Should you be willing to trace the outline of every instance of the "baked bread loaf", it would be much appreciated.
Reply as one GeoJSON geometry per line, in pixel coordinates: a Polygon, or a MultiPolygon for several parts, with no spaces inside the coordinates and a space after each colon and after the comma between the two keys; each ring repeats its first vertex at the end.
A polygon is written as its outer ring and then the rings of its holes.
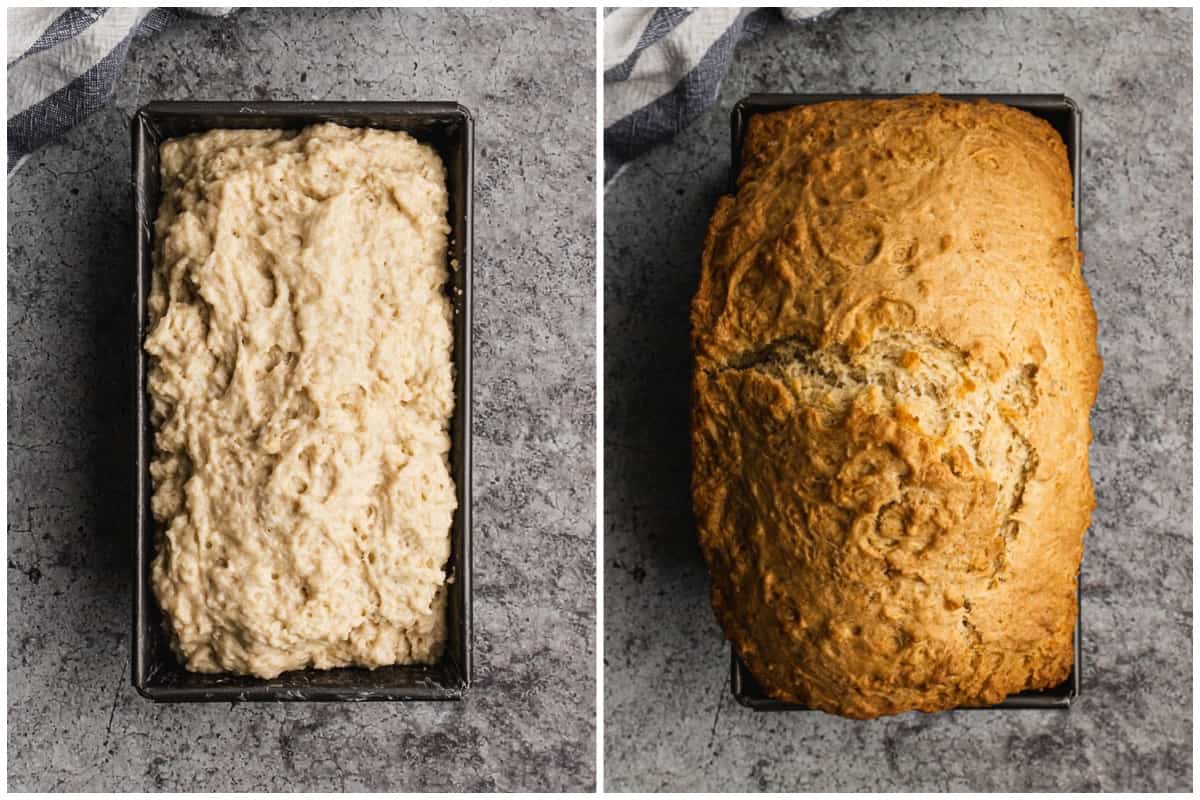
{"type": "Polygon", "coordinates": [[[751,118],[735,197],[721,197],[711,220],[691,319],[694,359],[692,428],[694,509],[718,618],[743,662],[772,697],[853,718],[997,703],[1013,692],[1059,685],[1072,669],[1077,577],[1094,498],[1088,469],[1089,417],[1101,371],[1094,310],[1082,276],[1073,214],[1072,179],[1063,141],[1046,122],[1004,105],[921,96],[894,100],[830,102],[751,118]]]}

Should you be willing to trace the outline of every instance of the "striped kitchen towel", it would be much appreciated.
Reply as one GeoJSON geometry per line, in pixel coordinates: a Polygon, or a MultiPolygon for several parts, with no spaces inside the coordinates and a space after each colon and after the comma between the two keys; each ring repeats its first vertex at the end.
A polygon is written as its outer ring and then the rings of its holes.
{"type": "Polygon", "coordinates": [[[125,7],[119,8],[9,8],[7,12],[8,148],[8,171],[10,176],[25,157],[40,146],[61,135],[107,101],[122,70],[130,42],[135,34],[163,30],[184,12],[213,16],[228,13],[228,8],[196,8],[181,10],[125,7]]]}
{"type": "MultiPolygon", "coordinates": [[[[671,138],[714,103],[738,41],[762,31],[775,14],[767,9],[745,8],[620,8],[606,11],[604,19],[604,65],[605,165],[606,179],[612,177],[621,164],[658,143],[671,138]]],[[[799,23],[831,10],[827,8],[788,8],[777,10],[784,21],[799,23]]]]}

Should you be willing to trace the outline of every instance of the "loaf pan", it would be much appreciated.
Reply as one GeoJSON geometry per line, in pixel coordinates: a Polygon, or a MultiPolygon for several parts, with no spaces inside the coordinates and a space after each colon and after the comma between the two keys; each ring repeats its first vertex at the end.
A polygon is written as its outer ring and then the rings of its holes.
{"type": "MultiPolygon", "coordinates": [[[[1081,111],[1074,101],[1064,95],[974,94],[945,94],[948,99],[968,101],[983,99],[1021,109],[1045,120],[1060,134],[1066,146],[1073,179],[1074,207],[1078,250],[1083,249],[1080,231],[1081,183],[1080,171],[1081,141],[1081,111]]],[[[736,194],[736,179],[740,168],[743,135],[749,118],[756,114],[778,111],[793,107],[842,100],[892,99],[907,96],[898,94],[858,95],[819,95],[755,94],[745,98],[735,105],[731,115],[732,166],[729,193],[736,194]]],[[[1081,685],[1081,597],[1077,587],[1078,611],[1073,637],[1074,665],[1066,680],[1053,688],[1010,695],[1001,703],[980,709],[1066,709],[1079,696],[1081,685]]],[[[755,710],[764,711],[811,710],[802,705],[790,704],[769,697],[734,651],[731,657],[731,691],[739,703],[755,710]]]]}
{"type": "Polygon", "coordinates": [[[132,664],[132,684],[144,697],[164,702],[432,700],[459,700],[472,682],[471,449],[471,309],[473,158],[473,118],[464,106],[444,102],[304,103],[282,102],[156,102],[141,108],[131,121],[137,266],[134,337],[134,365],[136,526],[132,664]],[[142,347],[147,330],[147,303],[152,267],[153,224],[160,201],[159,146],[166,139],[214,129],[298,129],[321,122],[404,131],[435,148],[446,166],[449,192],[450,256],[457,264],[446,290],[453,303],[455,396],[450,459],[458,506],[453,519],[447,610],[448,635],[445,655],[438,664],[292,671],[271,680],[228,674],[200,674],[186,671],[171,652],[162,616],[150,584],[150,567],[155,551],[156,527],[150,510],[151,482],[148,470],[153,442],[146,385],[148,359],[142,347]]]}

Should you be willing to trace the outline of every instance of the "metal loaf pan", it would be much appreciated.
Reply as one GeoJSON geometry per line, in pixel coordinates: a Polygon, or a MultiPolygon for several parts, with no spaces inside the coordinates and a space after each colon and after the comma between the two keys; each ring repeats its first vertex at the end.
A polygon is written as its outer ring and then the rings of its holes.
{"type": "Polygon", "coordinates": [[[292,701],[458,700],[470,685],[472,674],[471,450],[471,302],[473,198],[473,118],[467,109],[453,102],[155,102],[140,109],[131,121],[137,265],[134,335],[136,355],[133,381],[136,425],[135,486],[137,492],[132,664],[132,684],[142,695],[156,701],[179,702],[271,700],[292,701]],[[446,290],[453,303],[455,386],[456,403],[451,428],[451,466],[458,502],[451,529],[452,545],[448,569],[454,580],[448,585],[448,635],[446,653],[438,664],[294,671],[270,680],[227,674],[201,674],[185,671],[170,649],[162,617],[149,580],[157,530],[150,511],[151,483],[148,470],[153,442],[146,385],[148,360],[142,346],[147,330],[147,303],[152,267],[153,224],[160,201],[159,145],[167,139],[214,129],[299,129],[318,122],[405,131],[436,149],[447,168],[451,233],[450,256],[456,263],[446,290]]]}
{"type": "MultiPolygon", "coordinates": [[[[1074,207],[1078,249],[1083,250],[1080,228],[1081,188],[1081,111],[1074,101],[1064,95],[1020,94],[947,94],[941,96],[955,100],[971,101],[982,99],[1015,107],[1046,120],[1061,136],[1066,146],[1073,179],[1074,207]]],[[[753,115],[783,110],[793,107],[842,100],[890,99],[907,96],[899,94],[855,95],[823,94],[819,95],[771,94],[754,94],[743,99],[734,106],[731,116],[732,165],[729,192],[736,195],[736,178],[740,170],[743,135],[748,121],[753,115]]],[[[980,707],[988,709],[1066,709],[1079,696],[1081,685],[1081,597],[1077,588],[1078,608],[1073,640],[1074,664],[1071,672],[1063,683],[1050,689],[1024,692],[1010,696],[996,706],[980,707]]],[[[734,651],[731,655],[731,691],[740,704],[759,711],[809,711],[805,706],[783,702],[769,697],[734,651]]]]}

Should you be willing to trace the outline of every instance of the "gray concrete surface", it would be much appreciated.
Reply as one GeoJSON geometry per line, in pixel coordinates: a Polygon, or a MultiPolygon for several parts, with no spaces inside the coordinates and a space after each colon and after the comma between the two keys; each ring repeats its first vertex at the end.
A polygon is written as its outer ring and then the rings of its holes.
{"type": "Polygon", "coordinates": [[[321,790],[588,789],[594,785],[594,11],[259,10],[220,20],[190,19],[135,45],[112,104],[27,162],[8,185],[8,779],[12,790],[321,790]],[[454,99],[477,114],[475,321],[476,684],[463,704],[154,705],[136,695],[129,682],[131,550],[130,325],[127,312],[133,277],[128,118],[149,99],[248,99],[454,99]]]}
{"type": "Polygon", "coordinates": [[[796,29],[776,28],[740,48],[715,109],[671,143],[635,160],[607,187],[605,227],[605,777],[610,789],[1001,790],[1186,790],[1192,787],[1192,548],[1191,531],[1192,19],[1190,11],[911,10],[850,10],[796,29]],[[1093,471],[1099,504],[1087,542],[1083,574],[1083,695],[1069,712],[958,712],[858,723],[813,713],[757,714],[739,707],[728,693],[728,650],[712,617],[688,503],[686,309],[695,284],[706,218],[728,179],[728,110],[752,91],[903,92],[937,89],[946,92],[1048,92],[1069,94],[1083,107],[1085,150],[1083,215],[1084,269],[1096,303],[1105,373],[1094,415],[1093,471]]]}

